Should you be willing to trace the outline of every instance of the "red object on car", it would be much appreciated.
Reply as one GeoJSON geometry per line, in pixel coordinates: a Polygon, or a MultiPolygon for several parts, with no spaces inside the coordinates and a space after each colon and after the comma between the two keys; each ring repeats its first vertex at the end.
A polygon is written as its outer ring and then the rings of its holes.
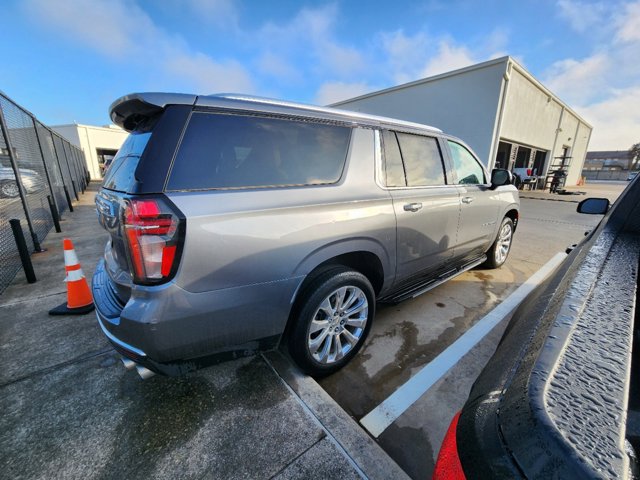
{"type": "Polygon", "coordinates": [[[434,470],[432,480],[466,480],[458,454],[456,437],[456,433],[460,412],[458,412],[452,420],[446,434],[439,452],[434,470]]]}

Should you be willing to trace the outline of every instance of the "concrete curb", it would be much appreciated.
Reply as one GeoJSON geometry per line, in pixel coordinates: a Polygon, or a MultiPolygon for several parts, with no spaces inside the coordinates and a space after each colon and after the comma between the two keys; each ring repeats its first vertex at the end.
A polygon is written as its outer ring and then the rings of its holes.
{"type": "Polygon", "coordinates": [[[265,360],[315,418],[326,432],[328,436],[332,439],[364,477],[371,480],[404,479],[410,478],[384,450],[323,390],[314,379],[303,374],[279,351],[273,351],[262,354],[265,360]]]}

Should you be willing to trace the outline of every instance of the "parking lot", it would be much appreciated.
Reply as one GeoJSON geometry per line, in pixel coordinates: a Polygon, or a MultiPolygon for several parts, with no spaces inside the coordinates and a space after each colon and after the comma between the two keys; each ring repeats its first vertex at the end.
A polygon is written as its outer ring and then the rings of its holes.
{"type": "MultiPolygon", "coordinates": [[[[403,392],[407,381],[429,366],[462,337],[568,245],[578,242],[602,217],[576,214],[576,202],[584,196],[558,198],[523,191],[520,219],[509,261],[500,270],[475,269],[419,297],[396,305],[381,305],[368,340],[358,357],[339,373],[316,382],[296,372],[284,356],[275,353],[228,362],[179,378],[154,377],[144,382],[124,368],[100,331],[92,314],[78,317],[49,317],[46,311],[64,301],[64,267],[60,245],[64,235],[71,235],[87,278],[91,276],[107,237],[97,225],[92,203],[96,184],[80,200],[78,215],[63,221],[63,234],[51,233],[44,244],[49,250],[33,257],[39,282],[28,286],[20,272],[0,300],[0,359],[4,368],[0,373],[0,462],[4,478],[111,478],[135,475],[144,478],[402,478],[398,465],[412,478],[428,478],[449,421],[464,402],[473,381],[491,355],[508,320],[508,315],[472,348],[456,352],[461,359],[449,371],[438,371],[432,387],[420,393],[418,400],[399,413],[381,433],[374,433],[358,422],[397,392],[403,392]]],[[[591,196],[616,196],[626,184],[591,185],[581,189],[591,196]]]]}
{"type": "MultiPolygon", "coordinates": [[[[521,215],[509,259],[503,267],[497,270],[474,269],[421,296],[394,306],[381,306],[368,341],[358,357],[340,372],[320,381],[321,386],[351,415],[359,420],[378,406],[425,366],[434,360],[451,344],[498,305],[557,254],[578,241],[599,222],[601,216],[589,216],[576,213],[576,202],[584,196],[576,196],[567,201],[521,198],[521,215]]],[[[419,478],[433,469],[435,458],[451,418],[462,407],[472,383],[492,354],[508,321],[508,316],[447,374],[441,372],[443,377],[414,404],[394,421],[378,438],[380,444],[412,478],[419,478]]],[[[618,193],[624,185],[612,188],[618,193]]],[[[592,187],[591,191],[602,191],[592,187]]]]}

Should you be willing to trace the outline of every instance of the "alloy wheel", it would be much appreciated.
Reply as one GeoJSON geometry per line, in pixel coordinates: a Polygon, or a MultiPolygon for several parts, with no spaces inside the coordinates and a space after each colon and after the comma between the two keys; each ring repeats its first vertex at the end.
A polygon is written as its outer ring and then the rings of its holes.
{"type": "Polygon", "coordinates": [[[509,252],[512,240],[513,232],[512,226],[510,222],[506,222],[502,227],[499,234],[497,243],[497,247],[495,250],[495,259],[497,264],[502,264],[506,259],[509,252]]]}
{"type": "Polygon", "coordinates": [[[369,306],[367,297],[361,289],[355,286],[345,286],[335,290],[322,301],[316,311],[310,324],[307,342],[307,347],[312,357],[321,364],[332,364],[340,360],[352,350],[361,340],[368,320],[369,306]]]}

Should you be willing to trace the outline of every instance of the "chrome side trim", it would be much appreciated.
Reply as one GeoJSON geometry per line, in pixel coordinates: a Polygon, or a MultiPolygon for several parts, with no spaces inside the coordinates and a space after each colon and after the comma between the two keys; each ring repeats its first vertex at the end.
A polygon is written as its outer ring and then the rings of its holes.
{"type": "Polygon", "coordinates": [[[126,343],[122,341],[116,337],[104,327],[103,322],[96,308],[96,316],[98,320],[99,325],[105,335],[109,340],[123,348],[137,355],[143,357],[148,356],[141,350],[126,343]]]}

